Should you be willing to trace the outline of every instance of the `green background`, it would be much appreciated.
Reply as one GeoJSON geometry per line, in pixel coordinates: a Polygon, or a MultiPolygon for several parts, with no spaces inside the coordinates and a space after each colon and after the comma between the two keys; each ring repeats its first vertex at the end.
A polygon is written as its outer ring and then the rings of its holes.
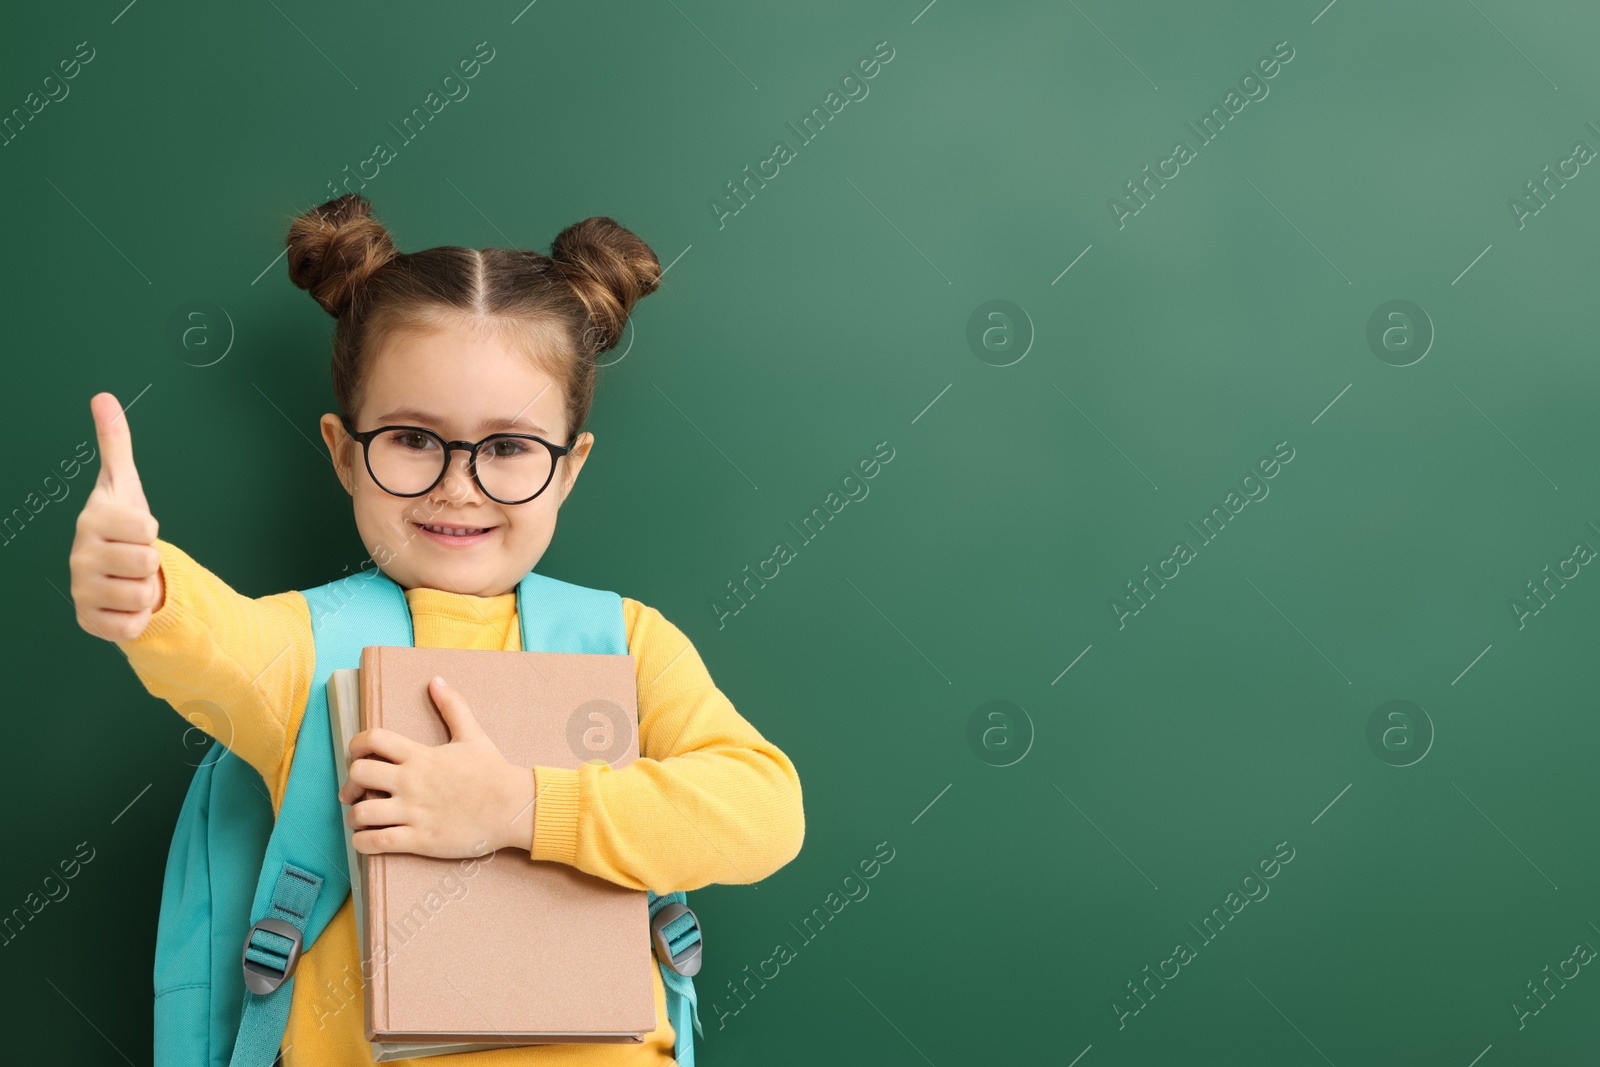
{"type": "Polygon", "coordinates": [[[808,835],[799,858],[762,883],[691,892],[707,927],[698,1053],[705,1063],[1373,1064],[1573,1064],[1600,1050],[1600,980],[1588,965],[1535,1016],[1528,984],[1600,937],[1600,860],[1592,843],[1600,577],[1563,560],[1598,546],[1592,269],[1600,184],[1587,165],[1521,225],[1509,204],[1583,142],[1600,149],[1599,16],[1577,5],[1506,3],[1123,5],[1109,3],[533,4],[326,6],[290,0],[243,7],[113,3],[12,11],[0,43],[0,109],[16,108],[85,39],[95,56],[0,154],[7,232],[4,514],[15,514],[0,555],[9,592],[7,835],[0,912],[19,906],[81,841],[96,850],[69,888],[3,947],[6,1040],[17,1062],[149,1062],[151,957],[166,844],[200,751],[182,719],[143,691],[117,650],[78,629],[69,598],[68,548],[96,463],[66,483],[45,481],[94,432],[87,400],[108,389],[131,407],[140,474],[163,535],[252,597],[325,583],[366,556],[315,429],[331,401],[328,316],[288,282],[281,254],[288,218],[317,204],[482,40],[495,59],[362,190],[405,251],[446,244],[540,248],[575,219],[609,214],[647,240],[669,271],[603,374],[590,424],[598,444],[540,570],[655,605],[688,634],[736,708],[794,759],[804,786],[808,835]],[[1295,53],[1209,145],[1189,130],[1282,41],[1295,53]],[[789,130],[884,40],[894,56],[809,144],[789,130]],[[895,857],[811,943],[792,929],[883,841],[895,857]],[[1282,842],[1294,857],[1210,944],[1191,929],[1282,842]],[[895,455],[809,544],[791,529],[883,441],[895,455]],[[1293,455],[1209,544],[1189,530],[1283,442],[1293,455]],[[1183,139],[1195,157],[1120,227],[1108,202],[1183,139]],[[783,138],[796,154],[736,215],[719,220],[710,203],[783,138]],[[1135,616],[1110,606],[1182,539],[1196,554],[1135,616]],[[783,539],[796,555],[731,619],[712,607],[783,539]],[[1183,940],[1196,954],[1138,1014],[1128,987],[1183,940]],[[796,954],[736,1015],[728,987],[786,940],[796,954]],[[220,307],[196,348],[171,344],[168,324],[194,300],[220,307]],[[1367,323],[1393,299],[1425,311],[1375,348],[1367,323]],[[1374,744],[1369,726],[1393,699],[1421,709],[1374,744]],[[1525,587],[1548,567],[1578,573],[1541,606],[1525,587]]]}

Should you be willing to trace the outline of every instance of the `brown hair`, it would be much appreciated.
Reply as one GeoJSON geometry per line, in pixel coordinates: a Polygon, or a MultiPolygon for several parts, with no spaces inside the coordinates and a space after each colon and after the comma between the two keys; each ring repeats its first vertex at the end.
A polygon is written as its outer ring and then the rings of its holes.
{"type": "Polygon", "coordinates": [[[411,253],[400,252],[364,197],[351,192],[294,218],[287,235],[289,277],[337,320],[332,359],[332,385],[342,412],[354,420],[373,359],[389,332],[409,328],[427,328],[462,319],[497,330],[531,357],[564,391],[570,441],[582,429],[592,403],[597,356],[617,344],[635,302],[657,289],[662,274],[658,259],[645,242],[609,217],[592,217],[570,225],[555,237],[548,256],[532,250],[442,246],[411,253]]]}

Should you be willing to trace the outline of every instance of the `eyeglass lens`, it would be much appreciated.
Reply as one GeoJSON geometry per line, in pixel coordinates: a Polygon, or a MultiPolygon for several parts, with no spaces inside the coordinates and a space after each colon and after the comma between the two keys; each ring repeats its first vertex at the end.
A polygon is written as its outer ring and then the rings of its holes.
{"type": "MultiPolygon", "coordinates": [[[[392,493],[403,495],[421,494],[436,482],[448,466],[450,453],[445,450],[439,439],[416,430],[394,429],[379,434],[370,441],[368,452],[370,471],[380,486],[392,493]]],[[[550,479],[553,463],[552,452],[539,442],[511,437],[493,437],[480,446],[477,456],[477,473],[482,489],[492,497],[509,502],[520,502],[540,491],[550,479]]]]}

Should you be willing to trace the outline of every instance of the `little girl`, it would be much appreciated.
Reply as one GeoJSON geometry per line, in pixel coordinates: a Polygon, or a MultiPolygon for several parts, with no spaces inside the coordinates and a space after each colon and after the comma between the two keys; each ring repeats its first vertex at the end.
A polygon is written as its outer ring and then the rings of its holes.
{"type": "MultiPolygon", "coordinates": [[[[289,276],[337,320],[331,373],[339,412],[322,415],[321,430],[371,560],[404,590],[417,647],[519,650],[516,587],[542,556],[595,439],[586,431],[598,356],[617,342],[632,306],[660,283],[660,262],[643,241],[607,217],[586,218],[558,234],[548,255],[517,249],[442,247],[401,254],[361,197],[351,193],[296,218],[287,237],[289,276]],[[476,455],[462,446],[499,432],[534,436],[484,442],[476,455]]],[[[479,855],[482,842],[565,864],[631,889],[665,892],[764,879],[797,856],[805,832],[800,784],[793,763],[735,710],[681,630],[648,605],[622,598],[628,652],[636,658],[640,758],[619,771],[592,761],[575,768],[511,766],[481,733],[429,747],[375,729],[353,738],[345,804],[369,790],[389,795],[352,803],[347,818],[359,853],[404,852],[451,858],[479,855]]],[[[149,692],[188,716],[258,771],[279,810],[313,674],[313,633],[307,599],[297,590],[253,599],[240,594],[176,546],[160,539],[134,464],[128,420],[113,395],[102,393],[90,400],[102,457],[98,479],[79,517],[71,557],[71,586],[81,628],[118,645],[149,692]]],[[[345,1067],[373,1062],[363,1026],[363,979],[352,901],[349,897],[298,964],[282,1050],[285,1067],[345,1067]]],[[[418,1067],[502,1067],[558,1064],[673,1064],[674,1039],[661,976],[652,959],[657,1028],[640,1044],[552,1044],[393,1061],[418,1067]]],[[[435,679],[431,694],[447,721],[472,721],[461,693],[435,679]]],[[[320,527],[320,516],[294,515],[295,526],[320,527]]]]}

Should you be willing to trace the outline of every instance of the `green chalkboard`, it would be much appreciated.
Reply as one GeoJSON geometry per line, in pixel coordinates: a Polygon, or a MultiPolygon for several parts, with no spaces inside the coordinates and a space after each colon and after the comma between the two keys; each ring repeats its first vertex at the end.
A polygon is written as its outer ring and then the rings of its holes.
{"type": "Polygon", "coordinates": [[[1600,856],[1591,843],[1597,802],[1600,488],[1593,266],[1600,209],[1600,14],[1576,4],[960,3],[330,5],[113,3],[15,10],[0,45],[0,176],[7,206],[4,521],[10,766],[0,916],[39,905],[4,935],[6,1040],[18,1062],[149,1063],[151,958],[165,849],[204,737],[141,688],[118,651],[75,625],[66,564],[76,515],[95,476],[89,397],[104,389],[133,404],[140,470],[162,534],[252,597],[331,581],[365,556],[315,427],[331,407],[328,316],[289,283],[281,253],[288,219],[347,187],[368,196],[405,251],[446,244],[540,248],[576,219],[609,214],[649,242],[668,271],[603,375],[589,427],[598,442],[540,571],[650,603],[689,634],[722,690],[800,769],[808,827],[803,852],[766,881],[694,891],[708,934],[700,987],[703,1063],[1474,1065],[1588,1063],[1600,1049],[1600,856]],[[483,46],[494,57],[452,97],[442,79],[483,46]]]}

